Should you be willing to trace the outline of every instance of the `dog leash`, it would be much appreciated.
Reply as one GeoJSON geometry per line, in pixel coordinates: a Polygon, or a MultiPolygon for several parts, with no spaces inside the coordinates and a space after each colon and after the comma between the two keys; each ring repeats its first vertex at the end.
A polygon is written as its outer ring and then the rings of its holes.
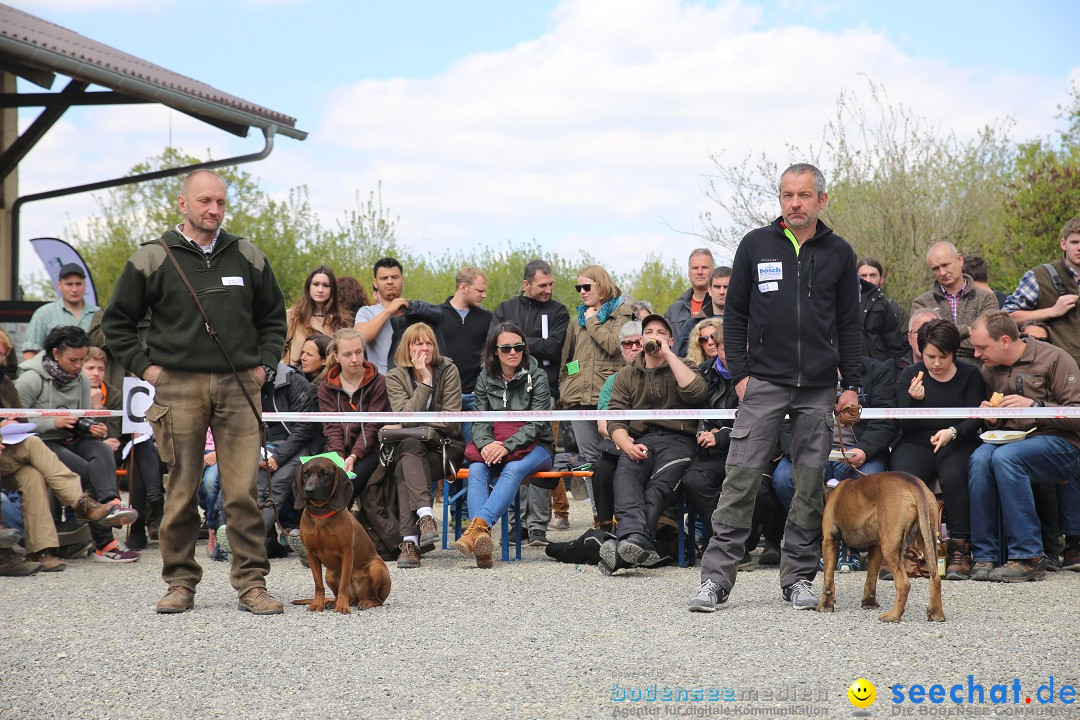
{"type": "Polygon", "coordinates": [[[842,456],[842,462],[864,478],[867,474],[862,471],[853,465],[848,457],[843,438],[842,427],[850,427],[857,423],[861,417],[861,406],[856,405],[847,405],[841,408],[840,412],[836,414],[836,429],[838,441],[842,456]]]}

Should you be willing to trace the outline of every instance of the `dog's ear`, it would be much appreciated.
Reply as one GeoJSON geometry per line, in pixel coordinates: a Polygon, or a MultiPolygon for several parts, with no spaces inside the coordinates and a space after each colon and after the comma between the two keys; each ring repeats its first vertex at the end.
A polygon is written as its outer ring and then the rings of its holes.
{"type": "Polygon", "coordinates": [[[353,496],[354,487],[346,472],[335,464],[333,468],[334,472],[334,485],[329,504],[332,509],[336,511],[346,510],[353,496]]]}
{"type": "Polygon", "coordinates": [[[303,480],[305,469],[307,465],[306,463],[297,469],[297,473],[293,481],[294,508],[298,510],[303,510],[307,505],[306,496],[303,488],[304,482],[303,480]]]}

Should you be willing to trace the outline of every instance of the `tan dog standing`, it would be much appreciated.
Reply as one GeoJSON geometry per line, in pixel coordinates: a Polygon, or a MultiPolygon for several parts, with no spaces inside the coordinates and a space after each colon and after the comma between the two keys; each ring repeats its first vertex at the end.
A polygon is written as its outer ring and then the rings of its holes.
{"type": "Polygon", "coordinates": [[[927,608],[928,621],[945,622],[941,596],[941,580],[937,572],[937,551],[934,534],[939,522],[937,500],[921,480],[907,473],[883,472],[863,477],[843,480],[834,488],[825,505],[822,523],[822,553],[825,570],[824,585],[818,606],[818,612],[833,612],[835,596],[834,576],[837,559],[837,541],[842,539],[849,548],[869,549],[866,580],[862,602],[863,609],[880,607],[875,596],[879,570],[883,560],[892,573],[896,589],[896,600],[892,609],[879,615],[882,622],[900,622],[908,597],[910,582],[903,563],[903,556],[913,532],[917,533],[912,539],[913,546],[920,547],[930,570],[930,601],[927,608]]]}
{"type": "Polygon", "coordinates": [[[382,606],[389,594],[391,584],[388,568],[377,552],[368,534],[347,508],[353,492],[353,485],[343,470],[330,459],[315,457],[302,466],[294,483],[295,507],[304,509],[300,526],[300,537],[306,548],[315,586],[314,599],[293,601],[294,604],[309,604],[309,611],[320,612],[325,609],[326,602],[322,568],[326,567],[326,582],[335,593],[334,611],[347,615],[353,605],[363,609],[382,606]]]}

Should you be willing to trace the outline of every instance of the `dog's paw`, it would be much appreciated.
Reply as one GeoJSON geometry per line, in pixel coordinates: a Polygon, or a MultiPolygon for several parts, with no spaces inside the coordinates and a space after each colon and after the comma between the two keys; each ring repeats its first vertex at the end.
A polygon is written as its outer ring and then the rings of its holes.
{"type": "Polygon", "coordinates": [[[933,622],[945,622],[946,620],[944,613],[939,611],[940,612],[934,613],[928,612],[928,621],[933,622]]]}
{"type": "Polygon", "coordinates": [[[875,609],[880,607],[876,597],[864,598],[860,606],[865,609],[875,609]]]}
{"type": "Polygon", "coordinates": [[[373,609],[372,608],[380,607],[384,604],[382,602],[370,600],[362,600],[357,604],[361,610],[373,609]]]}
{"type": "Polygon", "coordinates": [[[816,608],[817,612],[828,613],[834,612],[834,604],[822,601],[816,608]]]}
{"type": "Polygon", "coordinates": [[[901,622],[901,614],[891,610],[883,613],[878,617],[881,622],[888,622],[897,623],[901,622]]]}
{"type": "Polygon", "coordinates": [[[351,608],[347,603],[337,602],[334,607],[334,611],[340,614],[351,614],[351,608]]]}

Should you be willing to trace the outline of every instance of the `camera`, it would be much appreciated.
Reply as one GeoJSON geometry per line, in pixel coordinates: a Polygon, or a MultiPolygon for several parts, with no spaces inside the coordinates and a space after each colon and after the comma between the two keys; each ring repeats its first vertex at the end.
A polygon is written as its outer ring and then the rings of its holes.
{"type": "Polygon", "coordinates": [[[94,418],[88,417],[80,417],[71,429],[72,436],[76,439],[85,437],[87,438],[92,437],[91,428],[98,423],[94,418]]]}
{"type": "Polygon", "coordinates": [[[661,344],[658,340],[650,338],[643,343],[643,351],[648,355],[653,355],[658,354],[661,350],[661,344]]]}

